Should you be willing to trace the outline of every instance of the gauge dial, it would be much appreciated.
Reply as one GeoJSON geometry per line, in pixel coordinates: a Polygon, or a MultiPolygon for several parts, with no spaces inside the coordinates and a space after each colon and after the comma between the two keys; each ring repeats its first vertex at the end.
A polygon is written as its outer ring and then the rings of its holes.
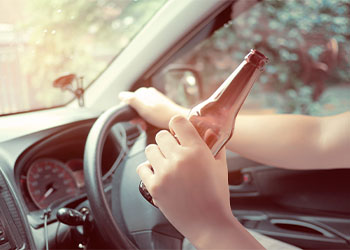
{"type": "Polygon", "coordinates": [[[84,164],[82,159],[73,159],[66,162],[66,166],[68,166],[73,172],[74,177],[76,181],[78,188],[80,188],[84,187],[85,183],[84,178],[84,169],[83,171],[84,164]]]}
{"type": "Polygon", "coordinates": [[[56,160],[50,159],[39,159],[32,163],[28,170],[27,175],[27,185],[28,191],[32,199],[37,206],[41,209],[48,207],[52,203],[57,200],[67,197],[73,196],[78,193],[78,188],[72,171],[65,165],[61,162],[56,160]]]}

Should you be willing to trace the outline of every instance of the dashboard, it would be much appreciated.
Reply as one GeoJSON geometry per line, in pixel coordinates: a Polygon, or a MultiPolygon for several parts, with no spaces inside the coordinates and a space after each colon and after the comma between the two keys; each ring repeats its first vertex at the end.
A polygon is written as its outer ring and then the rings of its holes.
{"type": "MultiPolygon", "coordinates": [[[[54,207],[63,201],[85,193],[85,187],[83,165],[83,157],[86,138],[93,122],[88,122],[77,125],[63,131],[50,136],[43,140],[35,144],[26,151],[15,166],[16,178],[28,210],[33,211],[47,208],[50,206],[54,207]]],[[[110,135],[106,141],[102,161],[102,174],[107,178],[108,171],[111,169],[121,150],[121,148],[116,139],[110,135]]]]}
{"type": "MultiPolygon", "coordinates": [[[[83,168],[84,149],[88,133],[99,114],[77,116],[77,111],[60,116],[60,125],[53,119],[51,125],[15,136],[0,134],[0,244],[0,249],[45,249],[45,229],[43,215],[51,210],[51,216],[47,218],[50,245],[56,248],[69,249],[75,247],[73,240],[65,238],[72,228],[57,221],[56,214],[59,208],[73,208],[77,210],[89,206],[86,195],[83,168]],[[1,140],[5,136],[6,140],[1,140]]],[[[247,183],[236,182],[236,172],[232,171],[229,174],[231,201],[238,219],[246,227],[267,235],[308,248],[323,249],[348,248],[350,240],[349,227],[350,222],[349,215],[350,208],[349,195],[349,170],[295,171],[278,169],[267,166],[252,165],[239,172],[249,177],[247,183]]],[[[129,123],[120,123],[112,127],[104,145],[102,159],[102,172],[105,191],[116,198],[110,202],[124,216],[119,225],[127,227],[136,235],[140,235],[140,228],[147,227],[149,218],[158,218],[158,214],[147,213],[147,218],[141,217],[149,205],[139,193],[137,187],[140,181],[135,172],[138,160],[143,158],[144,147],[154,139],[156,131],[143,133],[136,126],[129,123]],[[132,160],[124,161],[128,163],[116,168],[124,158],[124,153],[129,151],[128,155],[132,160]],[[114,183],[118,188],[112,190],[114,183]],[[114,171],[117,178],[112,178],[114,171]]],[[[97,229],[92,235],[95,245],[90,248],[98,248],[101,238],[97,229]]],[[[227,157],[229,166],[238,166],[237,156],[227,157]]],[[[48,121],[57,116],[57,111],[44,113],[48,121]]],[[[151,241],[145,235],[145,246],[151,241]]],[[[21,134],[24,130],[16,128],[21,134]]]]}
{"type": "MultiPolygon", "coordinates": [[[[0,249],[41,249],[45,248],[44,231],[44,223],[43,216],[48,209],[52,212],[47,222],[54,234],[48,236],[50,240],[57,238],[59,234],[67,232],[67,227],[57,222],[56,215],[57,210],[62,207],[74,207],[87,201],[84,177],[84,154],[85,144],[89,131],[99,114],[80,112],[79,116],[74,109],[72,113],[67,109],[61,117],[59,125],[53,118],[58,116],[57,112],[49,111],[38,112],[40,116],[45,116],[47,122],[44,129],[39,123],[32,131],[22,134],[24,130],[32,130],[22,122],[23,129],[9,127],[8,135],[3,129],[1,136],[6,139],[0,142],[0,249]],[[18,131],[17,137],[14,132],[18,131]]],[[[104,184],[107,188],[111,183],[113,173],[125,155],[125,153],[134,141],[128,138],[137,138],[139,131],[137,126],[127,123],[120,123],[112,127],[103,147],[101,170],[104,184]]],[[[35,113],[27,115],[39,120],[35,113]]],[[[73,245],[67,245],[62,248],[71,248],[73,245]]],[[[54,244],[58,247],[63,246],[59,244],[54,244]]],[[[15,118],[9,116],[9,120],[15,118]]],[[[20,124],[17,120],[15,124],[20,124]]],[[[65,240],[71,244],[73,242],[65,240]]]]}

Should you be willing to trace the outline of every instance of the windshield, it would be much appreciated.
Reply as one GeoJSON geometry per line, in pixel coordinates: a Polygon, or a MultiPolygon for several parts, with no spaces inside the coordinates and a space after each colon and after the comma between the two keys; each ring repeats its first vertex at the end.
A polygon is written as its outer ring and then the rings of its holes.
{"type": "Polygon", "coordinates": [[[65,0],[19,0],[7,1],[0,0],[0,115],[48,108],[63,105],[74,98],[72,92],[53,87],[53,81],[64,75],[75,73],[76,77],[72,82],[74,87],[77,80],[82,79],[83,88],[85,88],[96,79],[119,53],[130,43],[133,38],[160,8],[164,4],[165,0],[77,0],[73,1],[65,0]]]}

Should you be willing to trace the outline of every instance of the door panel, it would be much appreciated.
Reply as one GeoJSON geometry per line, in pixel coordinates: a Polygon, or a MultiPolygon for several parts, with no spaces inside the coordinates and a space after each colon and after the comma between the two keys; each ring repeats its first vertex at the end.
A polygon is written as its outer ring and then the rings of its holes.
{"type": "Polygon", "coordinates": [[[257,166],[236,171],[230,172],[230,182],[231,204],[234,213],[244,226],[269,236],[285,241],[303,248],[327,249],[350,248],[350,201],[349,197],[350,191],[349,181],[350,177],[350,170],[293,171],[264,166],[257,166]]]}

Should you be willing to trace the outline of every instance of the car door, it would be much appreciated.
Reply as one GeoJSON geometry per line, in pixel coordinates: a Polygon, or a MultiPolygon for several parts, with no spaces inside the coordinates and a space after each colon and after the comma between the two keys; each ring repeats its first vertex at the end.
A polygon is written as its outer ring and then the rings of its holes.
{"type": "MultiPolygon", "coordinates": [[[[184,106],[191,107],[207,97],[215,90],[241,61],[251,48],[255,48],[263,52],[271,60],[253,88],[240,113],[258,115],[283,113],[284,114],[301,114],[315,116],[335,115],[350,110],[350,77],[348,73],[350,62],[348,55],[350,51],[349,40],[349,19],[345,17],[350,10],[349,4],[344,1],[277,1],[269,0],[260,2],[250,1],[237,1],[212,22],[217,26],[205,34],[215,33],[203,40],[204,30],[192,40],[192,44],[179,51],[168,64],[151,79],[151,85],[159,89],[175,101],[184,106]],[[192,45],[200,40],[202,33],[202,41],[197,46],[192,45]]],[[[232,211],[245,227],[303,248],[325,249],[350,248],[350,186],[348,182],[350,178],[350,170],[287,170],[265,165],[245,158],[234,152],[228,152],[227,160],[228,164],[232,211]]]]}

